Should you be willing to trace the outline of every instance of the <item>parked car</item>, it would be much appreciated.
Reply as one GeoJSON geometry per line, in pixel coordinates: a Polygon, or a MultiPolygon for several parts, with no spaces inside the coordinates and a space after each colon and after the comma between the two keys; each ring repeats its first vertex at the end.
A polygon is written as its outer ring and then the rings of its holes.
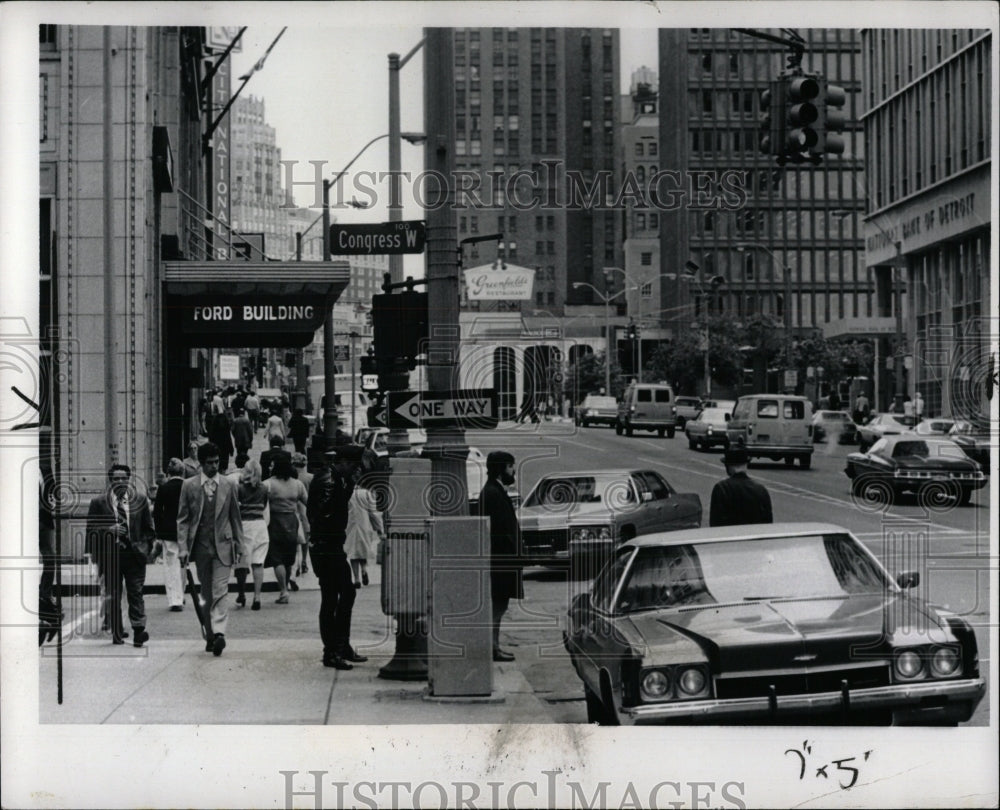
{"type": "Polygon", "coordinates": [[[877,441],[884,436],[901,434],[911,429],[914,425],[914,418],[908,415],[884,413],[875,414],[863,425],[858,428],[858,440],[860,451],[864,452],[877,441]]]}
{"type": "Polygon", "coordinates": [[[800,396],[776,394],[758,394],[740,397],[729,420],[727,432],[730,446],[744,446],[750,458],[762,457],[777,461],[783,459],[786,465],[792,466],[797,458],[803,470],[811,467],[811,458],[814,451],[812,435],[812,405],[808,399],[800,396]]]}
{"type": "Polygon", "coordinates": [[[690,420],[697,418],[698,414],[703,410],[704,406],[700,398],[696,397],[683,396],[679,396],[675,398],[676,416],[676,427],[679,429],[684,429],[685,424],[690,420]]]}
{"type": "Polygon", "coordinates": [[[722,408],[731,414],[737,404],[735,400],[719,399],[706,399],[702,401],[702,408],[722,408]]]}
{"type": "Polygon", "coordinates": [[[729,446],[727,428],[730,417],[730,412],[720,408],[706,408],[694,419],[688,422],[685,428],[685,432],[688,438],[689,448],[706,450],[713,446],[729,446]]]}
{"type": "Polygon", "coordinates": [[[883,437],[866,452],[848,454],[845,472],[852,482],[852,492],[867,501],[891,503],[895,497],[904,492],[917,493],[925,502],[955,499],[959,505],[965,505],[970,501],[972,492],[985,486],[986,478],[978,463],[968,458],[962,448],[948,438],[926,437],[911,433],[883,437]]]}
{"type": "Polygon", "coordinates": [[[949,432],[948,437],[963,449],[966,455],[980,464],[987,476],[990,472],[990,446],[992,440],[988,429],[978,429],[969,421],[962,419],[958,419],[949,432]]]}
{"type": "Polygon", "coordinates": [[[954,425],[955,419],[939,417],[941,418],[926,418],[917,423],[913,428],[913,432],[922,435],[931,435],[946,436],[954,425]]]}
{"type": "Polygon", "coordinates": [[[820,410],[815,413],[812,420],[813,428],[813,442],[822,442],[829,436],[841,444],[855,444],[858,436],[858,427],[851,418],[847,411],[829,410],[820,410]]]}
{"type": "Polygon", "coordinates": [[[572,600],[563,641],[583,685],[589,721],[606,724],[693,723],[722,724],[864,723],[868,724],[952,725],[970,720],[985,691],[974,631],[965,619],[918,598],[919,572],[901,572],[894,580],[875,556],[844,527],[819,523],[780,523],[656,533],[625,542],[589,590],[572,600]]]}
{"type": "Polygon", "coordinates": [[[694,493],[677,493],[657,471],[645,469],[612,469],[555,473],[543,476],[525,498],[519,512],[523,560],[527,564],[566,564],[574,557],[604,557],[620,543],[636,536],[658,531],[701,526],[702,508],[700,497],[694,493]]]}
{"type": "Polygon", "coordinates": [[[617,415],[618,403],[614,397],[598,395],[587,395],[581,404],[577,407],[575,415],[575,422],[578,426],[587,427],[593,424],[605,424],[611,426],[615,426],[617,422],[617,415]]]}
{"type": "Polygon", "coordinates": [[[617,435],[625,434],[632,437],[634,429],[656,431],[661,438],[666,434],[668,438],[674,438],[676,426],[676,404],[671,386],[663,384],[631,383],[624,392],[621,400],[618,404],[616,430],[617,435]]]}

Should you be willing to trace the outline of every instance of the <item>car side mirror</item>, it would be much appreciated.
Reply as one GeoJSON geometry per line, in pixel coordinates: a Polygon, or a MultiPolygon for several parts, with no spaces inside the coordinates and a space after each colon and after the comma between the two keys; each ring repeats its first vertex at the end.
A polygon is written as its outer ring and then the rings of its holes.
{"type": "Polygon", "coordinates": [[[896,582],[899,587],[903,589],[908,589],[918,587],[920,580],[920,576],[918,571],[906,571],[899,573],[896,577],[896,582]]]}

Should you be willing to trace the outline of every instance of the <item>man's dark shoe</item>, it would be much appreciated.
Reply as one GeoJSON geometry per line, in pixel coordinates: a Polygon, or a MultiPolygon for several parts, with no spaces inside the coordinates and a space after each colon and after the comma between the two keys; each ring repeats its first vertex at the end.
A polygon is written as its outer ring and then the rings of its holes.
{"type": "Polygon", "coordinates": [[[133,642],[134,647],[138,648],[142,647],[145,642],[149,640],[149,635],[144,628],[135,628],[135,635],[133,642]]]}
{"type": "Polygon", "coordinates": [[[175,605],[170,607],[170,611],[173,612],[182,612],[183,610],[183,606],[181,605],[175,605]]]}
{"type": "Polygon", "coordinates": [[[212,652],[213,650],[214,636],[209,634],[206,638],[206,643],[205,652],[212,652]]]}
{"type": "Polygon", "coordinates": [[[213,654],[217,657],[221,655],[226,645],[225,636],[221,634],[216,634],[213,642],[212,649],[213,654]]]}
{"type": "Polygon", "coordinates": [[[244,594],[240,593],[237,597],[235,601],[236,604],[241,607],[245,606],[246,602],[246,598],[244,594]]]}
{"type": "Polygon", "coordinates": [[[118,636],[113,636],[112,643],[115,645],[122,645],[124,644],[124,640],[122,637],[118,636]]]}
{"type": "Polygon", "coordinates": [[[337,655],[323,656],[323,666],[334,668],[340,670],[352,670],[353,666],[342,657],[337,655]]]}
{"type": "Polygon", "coordinates": [[[349,646],[345,654],[341,656],[345,661],[356,663],[363,663],[367,661],[369,657],[358,654],[353,648],[349,646]]]}
{"type": "Polygon", "coordinates": [[[289,579],[288,584],[289,589],[294,592],[299,591],[299,587],[297,583],[293,579],[289,579]]]}
{"type": "Polygon", "coordinates": [[[493,662],[507,662],[515,660],[515,656],[511,653],[497,648],[493,650],[493,662]]]}

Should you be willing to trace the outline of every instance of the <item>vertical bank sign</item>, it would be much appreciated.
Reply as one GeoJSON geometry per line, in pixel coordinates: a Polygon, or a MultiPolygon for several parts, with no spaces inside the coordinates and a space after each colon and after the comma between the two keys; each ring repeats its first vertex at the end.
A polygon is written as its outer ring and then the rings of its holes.
{"type": "MultiPolygon", "coordinates": [[[[212,157],[209,196],[212,215],[211,252],[215,260],[226,260],[230,258],[230,239],[231,211],[230,194],[231,138],[230,113],[226,113],[213,134],[212,157]]],[[[232,59],[227,56],[212,79],[212,100],[211,105],[213,118],[228,104],[231,94],[232,59]]]]}

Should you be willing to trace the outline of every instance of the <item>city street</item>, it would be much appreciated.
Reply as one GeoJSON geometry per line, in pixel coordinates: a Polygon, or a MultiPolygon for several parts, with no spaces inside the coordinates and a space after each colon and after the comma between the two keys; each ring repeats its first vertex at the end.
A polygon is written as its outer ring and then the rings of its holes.
{"type": "MultiPolygon", "coordinates": [[[[370,698],[384,703],[388,694],[402,701],[389,722],[458,722],[450,707],[429,705],[419,699],[424,685],[380,680],[374,674],[394,653],[393,623],[380,609],[381,571],[370,565],[371,584],[358,590],[351,640],[371,660],[346,673],[322,669],[317,629],[318,585],[311,571],[301,577],[288,605],[275,605],[276,591],[265,591],[260,613],[232,606],[225,660],[251,685],[264,673],[286,684],[293,703],[280,709],[265,702],[216,703],[216,718],[198,717],[205,722],[230,722],[235,709],[240,722],[379,723],[382,709],[366,705],[370,698]]],[[[842,467],[850,446],[817,444],[812,469],[786,468],[780,463],[754,463],[749,474],[770,490],[776,520],[832,522],[853,532],[893,571],[919,569],[923,596],[967,618],[976,628],[983,671],[987,672],[990,653],[988,632],[988,489],[979,490],[971,505],[929,515],[917,503],[905,503],[884,513],[868,513],[853,503],[842,467]]],[[[98,659],[113,656],[148,662],[130,670],[129,678],[164,678],[162,666],[186,666],[170,689],[182,689],[188,677],[204,689],[213,657],[205,655],[193,611],[168,613],[163,593],[147,595],[151,641],[141,653],[130,646],[112,648],[108,636],[97,632],[93,598],[67,598],[67,635],[74,633],[65,650],[66,704],[60,708],[54,701],[55,649],[47,648],[41,663],[41,717],[49,723],[71,716],[75,722],[188,722],[195,717],[177,717],[145,702],[138,718],[115,690],[108,690],[105,701],[79,695],[74,675],[98,659]],[[159,665],[164,652],[175,663],[159,665]]],[[[657,469],[677,491],[698,493],[707,517],[712,485],[725,475],[720,452],[691,451],[680,432],[674,439],[618,436],[607,428],[578,428],[568,422],[543,422],[537,425],[503,423],[496,431],[467,434],[467,442],[486,453],[502,445],[519,459],[517,487],[523,499],[540,476],[550,472],[625,467],[657,469]]],[[[509,610],[503,626],[504,646],[516,653],[516,662],[494,666],[496,678],[511,691],[501,715],[509,720],[523,711],[531,722],[586,723],[582,689],[562,644],[562,627],[569,600],[588,583],[569,581],[566,572],[538,567],[525,570],[525,600],[509,610]]],[[[981,703],[970,725],[988,725],[990,698],[981,703]]],[[[150,567],[147,585],[162,583],[162,566],[150,567]]],[[[264,586],[274,589],[273,576],[267,571],[264,586]]]]}

